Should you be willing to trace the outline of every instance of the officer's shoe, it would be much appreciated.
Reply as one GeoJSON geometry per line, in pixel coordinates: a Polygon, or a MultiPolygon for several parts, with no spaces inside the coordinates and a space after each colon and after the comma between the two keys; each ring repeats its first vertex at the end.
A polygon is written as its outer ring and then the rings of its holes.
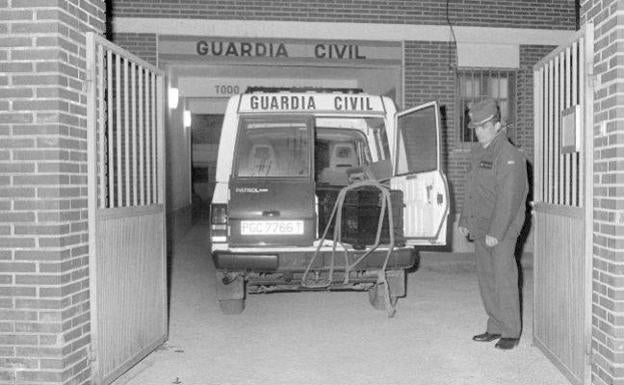
{"type": "Polygon", "coordinates": [[[503,350],[509,350],[514,348],[518,343],[519,339],[517,338],[500,338],[500,340],[495,344],[495,348],[503,350]]]}
{"type": "Polygon", "coordinates": [[[485,333],[473,336],[472,338],[474,341],[481,342],[490,342],[497,339],[501,337],[501,334],[500,334],[485,332],[485,333]]]}

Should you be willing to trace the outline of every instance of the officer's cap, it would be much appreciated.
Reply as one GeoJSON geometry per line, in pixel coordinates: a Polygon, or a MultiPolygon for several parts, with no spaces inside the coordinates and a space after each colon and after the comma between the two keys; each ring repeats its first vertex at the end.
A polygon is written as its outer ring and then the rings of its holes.
{"type": "Polygon", "coordinates": [[[497,104],[495,100],[491,98],[487,98],[469,106],[469,115],[470,117],[469,128],[474,128],[498,116],[498,109],[497,104]]]}

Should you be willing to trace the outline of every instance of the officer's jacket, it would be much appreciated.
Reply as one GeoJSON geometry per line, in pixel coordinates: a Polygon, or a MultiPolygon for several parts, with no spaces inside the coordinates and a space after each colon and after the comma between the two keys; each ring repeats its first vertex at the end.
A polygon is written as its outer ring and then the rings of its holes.
{"type": "Polygon", "coordinates": [[[509,142],[504,134],[500,133],[493,140],[487,148],[478,143],[471,149],[471,166],[467,193],[458,225],[468,228],[472,239],[482,238],[486,235],[492,236],[500,241],[509,235],[517,236],[522,228],[525,219],[526,201],[528,190],[528,183],[525,157],[518,149],[509,142]]]}

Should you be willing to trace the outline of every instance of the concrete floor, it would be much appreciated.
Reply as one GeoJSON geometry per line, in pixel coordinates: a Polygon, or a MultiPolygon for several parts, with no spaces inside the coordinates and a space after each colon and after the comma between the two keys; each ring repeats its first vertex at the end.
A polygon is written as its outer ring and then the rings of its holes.
{"type": "Polygon", "coordinates": [[[486,385],[490,384],[519,385],[563,385],[569,383],[531,342],[532,294],[531,270],[525,272],[524,303],[524,331],[519,346],[510,352],[494,349],[494,343],[476,343],[471,340],[472,335],[484,331],[485,318],[478,292],[476,277],[468,260],[459,264],[440,261],[444,254],[423,254],[420,268],[408,276],[408,297],[399,300],[396,317],[388,318],[385,312],[373,310],[365,292],[346,292],[280,293],[249,296],[243,314],[226,316],[220,313],[213,291],[214,270],[207,252],[207,226],[195,226],[175,248],[172,270],[171,312],[169,341],[117,380],[114,385],[162,385],[175,384],[194,385],[367,384],[486,385]]]}

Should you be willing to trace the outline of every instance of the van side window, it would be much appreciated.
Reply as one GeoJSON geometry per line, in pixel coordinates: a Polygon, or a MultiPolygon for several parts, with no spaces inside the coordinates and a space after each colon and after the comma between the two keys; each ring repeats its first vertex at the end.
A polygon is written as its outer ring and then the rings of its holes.
{"type": "Polygon", "coordinates": [[[310,151],[309,147],[310,129],[306,120],[287,120],[276,118],[271,119],[267,117],[260,119],[248,119],[242,120],[236,150],[237,158],[236,173],[237,177],[305,177],[310,175],[310,151]]]}
{"type": "Polygon", "coordinates": [[[322,127],[317,127],[315,141],[315,157],[316,177],[317,183],[341,186],[348,184],[347,169],[351,167],[356,167],[370,163],[370,155],[366,138],[360,131],[322,127]]]}

